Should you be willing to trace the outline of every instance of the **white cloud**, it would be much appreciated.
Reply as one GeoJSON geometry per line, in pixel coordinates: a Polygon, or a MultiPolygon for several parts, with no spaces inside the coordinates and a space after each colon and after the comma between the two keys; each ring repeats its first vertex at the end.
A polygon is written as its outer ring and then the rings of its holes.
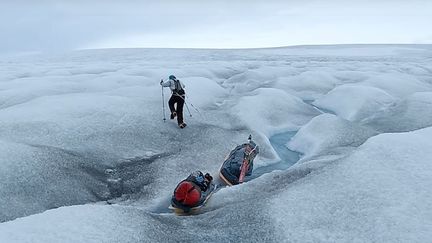
{"type": "Polygon", "coordinates": [[[0,17],[0,30],[4,38],[0,38],[0,52],[8,51],[46,51],[67,50],[88,47],[96,48],[109,47],[211,47],[219,48],[234,47],[255,47],[306,44],[355,43],[415,43],[432,33],[428,25],[432,20],[432,3],[420,0],[408,1],[393,1],[383,0],[372,3],[360,0],[347,2],[336,0],[323,2],[314,0],[306,3],[299,1],[200,1],[195,0],[183,1],[100,1],[56,1],[48,0],[35,2],[22,0],[12,3],[0,3],[0,8],[4,10],[0,17]]]}

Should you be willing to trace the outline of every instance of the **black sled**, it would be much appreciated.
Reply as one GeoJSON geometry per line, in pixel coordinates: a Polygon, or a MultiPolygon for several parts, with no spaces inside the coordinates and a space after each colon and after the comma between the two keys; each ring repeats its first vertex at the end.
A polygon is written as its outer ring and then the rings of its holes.
{"type": "Polygon", "coordinates": [[[256,156],[259,152],[259,147],[251,139],[250,135],[247,143],[240,145],[236,147],[230,152],[221,166],[219,176],[226,184],[231,186],[239,184],[244,182],[246,176],[252,175],[253,165],[253,161],[256,156]]]}

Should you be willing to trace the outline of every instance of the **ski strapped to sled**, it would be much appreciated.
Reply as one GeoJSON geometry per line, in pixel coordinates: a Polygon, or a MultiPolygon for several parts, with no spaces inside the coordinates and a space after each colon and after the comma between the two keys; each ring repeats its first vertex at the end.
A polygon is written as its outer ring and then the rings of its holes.
{"type": "Polygon", "coordinates": [[[251,159],[251,154],[256,150],[257,146],[256,146],[252,149],[250,145],[252,138],[250,134],[248,138],[248,143],[245,149],[245,156],[240,170],[239,183],[243,183],[245,176],[249,168],[249,164],[251,159]]]}

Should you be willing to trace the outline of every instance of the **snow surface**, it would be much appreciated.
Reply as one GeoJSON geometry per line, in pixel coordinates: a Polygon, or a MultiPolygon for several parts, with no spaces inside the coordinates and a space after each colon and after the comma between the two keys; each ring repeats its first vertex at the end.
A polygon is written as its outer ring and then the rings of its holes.
{"type": "MultiPolygon", "coordinates": [[[[313,118],[308,124],[307,124],[302,127],[287,145],[292,150],[301,152],[305,156],[303,159],[322,154],[335,153],[332,149],[351,148],[355,148],[362,144],[369,138],[377,134],[373,129],[359,125],[331,114],[323,114],[313,118]]],[[[343,154],[347,153],[343,150],[343,154]]]]}
{"type": "Polygon", "coordinates": [[[286,186],[289,190],[280,189],[267,203],[270,210],[269,214],[273,219],[274,224],[281,240],[290,239],[301,242],[428,242],[431,238],[432,215],[431,194],[432,179],[430,176],[432,172],[432,155],[429,149],[432,145],[430,138],[432,134],[432,127],[407,133],[381,134],[371,138],[347,157],[335,162],[320,170],[313,171],[307,176],[293,183],[287,180],[296,170],[289,172],[279,179],[280,183],[279,188],[286,186]]]}
{"type": "MultiPolygon", "coordinates": [[[[143,49],[87,50],[52,56],[37,55],[0,58],[0,242],[180,242],[204,241],[215,242],[428,242],[432,237],[432,209],[430,204],[432,192],[431,138],[432,134],[432,47],[427,45],[344,45],[241,50],[143,49]],[[225,156],[236,145],[244,142],[250,133],[262,151],[253,165],[266,173],[241,185],[219,189],[200,214],[187,217],[176,216],[167,210],[171,193],[178,182],[197,169],[216,175],[225,156]],[[191,116],[185,108],[186,129],[180,130],[173,121],[163,122],[161,78],[165,78],[172,73],[185,82],[191,116]],[[290,139],[269,139],[275,135],[296,133],[285,146],[301,154],[299,162],[287,169],[279,164],[284,154],[277,154],[270,141],[286,141],[290,139]]],[[[170,94],[164,90],[165,108],[170,94]]]]}
{"type": "Polygon", "coordinates": [[[313,102],[314,105],[322,109],[330,110],[339,116],[347,120],[354,121],[359,121],[368,117],[376,113],[385,106],[389,105],[395,101],[395,99],[383,90],[377,88],[359,85],[345,84],[347,85],[342,85],[335,88],[322,97],[313,102]]]}

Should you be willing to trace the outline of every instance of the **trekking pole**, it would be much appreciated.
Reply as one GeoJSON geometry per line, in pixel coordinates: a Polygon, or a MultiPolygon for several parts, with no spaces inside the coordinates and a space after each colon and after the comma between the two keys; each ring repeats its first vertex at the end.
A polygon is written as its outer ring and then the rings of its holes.
{"type": "Polygon", "coordinates": [[[186,107],[188,112],[190,116],[191,118],[192,116],[192,115],[189,109],[187,102],[185,102],[186,107]]]}
{"type": "MultiPolygon", "coordinates": [[[[191,103],[186,101],[187,100],[183,97],[179,95],[178,95],[182,100],[183,98],[184,104],[185,104],[187,109],[190,116],[191,118],[192,116],[192,115],[188,106],[188,103],[196,110],[198,114],[200,114],[201,117],[204,118],[200,111],[191,103]]],[[[190,97],[186,96],[184,96],[188,98],[190,97]]]]}
{"type": "Polygon", "coordinates": [[[193,104],[189,102],[190,105],[199,113],[201,113],[193,104]]]}
{"type": "MultiPolygon", "coordinates": [[[[165,112],[165,108],[164,93],[163,87],[161,84],[162,97],[163,111],[163,119],[164,123],[166,121],[165,112]]],[[[163,80],[160,81],[163,82],[163,80]]]]}
{"type": "MultiPolygon", "coordinates": [[[[189,101],[189,103],[194,109],[197,113],[199,113],[202,118],[202,115],[200,111],[191,103],[189,101]]],[[[186,95],[187,99],[188,98],[190,97],[186,95]]],[[[185,102],[186,104],[186,101],[185,102]]]]}

